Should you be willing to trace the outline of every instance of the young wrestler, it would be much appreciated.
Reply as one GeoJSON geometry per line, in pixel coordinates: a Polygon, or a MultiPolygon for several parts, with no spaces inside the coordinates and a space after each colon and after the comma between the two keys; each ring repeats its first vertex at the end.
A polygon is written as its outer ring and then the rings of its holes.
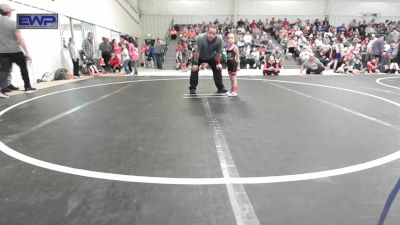
{"type": "Polygon", "coordinates": [[[227,67],[231,82],[231,91],[227,92],[227,96],[237,96],[237,89],[238,91],[236,73],[240,68],[240,57],[238,48],[235,44],[234,34],[230,32],[227,36],[228,47],[227,48],[227,67]]]}

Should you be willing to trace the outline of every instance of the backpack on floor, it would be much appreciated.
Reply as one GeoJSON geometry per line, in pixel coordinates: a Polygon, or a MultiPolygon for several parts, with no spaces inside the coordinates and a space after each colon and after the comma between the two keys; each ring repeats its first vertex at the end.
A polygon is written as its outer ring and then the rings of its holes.
{"type": "Polygon", "coordinates": [[[63,80],[67,79],[67,76],[68,70],[64,68],[59,68],[61,69],[56,70],[54,78],[54,80],[63,80]]]}
{"type": "Polygon", "coordinates": [[[88,75],[88,69],[86,64],[82,64],[84,65],[80,65],[79,68],[79,72],[84,75],[88,75]]]}
{"type": "Polygon", "coordinates": [[[99,71],[95,65],[90,65],[89,68],[89,75],[98,75],[99,73],[99,71]]]}

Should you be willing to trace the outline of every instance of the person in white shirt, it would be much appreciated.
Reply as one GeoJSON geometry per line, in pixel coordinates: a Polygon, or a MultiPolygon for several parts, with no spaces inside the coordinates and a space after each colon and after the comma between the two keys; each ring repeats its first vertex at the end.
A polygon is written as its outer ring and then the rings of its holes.
{"type": "Polygon", "coordinates": [[[127,75],[131,75],[132,71],[129,68],[130,58],[128,49],[125,43],[123,43],[122,45],[121,43],[122,51],[121,55],[122,57],[123,67],[125,71],[126,76],[127,75]]]}
{"type": "Polygon", "coordinates": [[[70,55],[70,56],[72,60],[73,64],[73,73],[75,77],[80,77],[79,70],[79,62],[80,56],[78,50],[75,45],[75,42],[72,36],[71,38],[70,36],[69,41],[68,47],[70,55]]]}
{"type": "Polygon", "coordinates": [[[247,44],[251,45],[252,43],[252,37],[248,31],[244,36],[244,40],[245,44],[247,44]]]}

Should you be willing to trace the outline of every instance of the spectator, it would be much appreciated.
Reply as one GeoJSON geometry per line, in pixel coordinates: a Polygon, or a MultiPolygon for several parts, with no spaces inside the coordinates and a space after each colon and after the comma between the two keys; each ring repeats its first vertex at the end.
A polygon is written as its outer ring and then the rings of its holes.
{"type": "Polygon", "coordinates": [[[295,49],[297,48],[298,44],[297,40],[299,39],[296,37],[292,38],[294,39],[289,40],[288,46],[289,52],[289,53],[295,57],[295,49]]]}
{"type": "Polygon", "coordinates": [[[113,72],[114,74],[118,69],[118,72],[121,72],[121,59],[114,53],[112,53],[111,58],[109,62],[109,66],[110,65],[113,72]]]}
{"type": "Polygon", "coordinates": [[[278,63],[275,60],[274,56],[271,55],[268,61],[264,63],[263,71],[263,75],[265,76],[267,75],[269,76],[273,74],[273,75],[278,76],[280,72],[278,63]]]}
{"type": "Polygon", "coordinates": [[[378,64],[377,59],[373,59],[367,63],[367,72],[370,73],[379,73],[380,71],[378,69],[378,64]]]}
{"type": "Polygon", "coordinates": [[[186,43],[185,42],[185,47],[183,51],[181,53],[181,66],[182,72],[187,72],[187,66],[190,56],[191,52],[188,48],[186,43]]]}
{"type": "Polygon", "coordinates": [[[250,36],[250,32],[247,32],[244,36],[244,38],[243,39],[246,45],[250,45],[251,47],[252,43],[252,39],[253,39],[251,35],[250,36]]]}
{"type": "Polygon", "coordinates": [[[127,40],[128,50],[130,58],[131,67],[133,67],[134,71],[134,75],[138,75],[138,72],[137,67],[138,67],[137,63],[139,59],[139,52],[137,46],[137,44],[133,37],[128,37],[127,40]]]}
{"type": "Polygon", "coordinates": [[[153,55],[150,49],[151,48],[145,50],[145,67],[148,68],[153,67],[153,55]]]}
{"type": "Polygon", "coordinates": [[[105,65],[104,69],[107,71],[110,69],[109,63],[108,63],[111,58],[112,48],[110,43],[108,39],[109,38],[103,37],[102,40],[103,42],[99,45],[99,49],[101,52],[102,58],[104,59],[105,65]]]}
{"type": "Polygon", "coordinates": [[[342,64],[336,71],[337,73],[348,74],[352,74],[353,72],[353,67],[348,60],[345,60],[342,64]]]}
{"type": "Polygon", "coordinates": [[[372,53],[374,57],[379,59],[379,62],[383,61],[382,60],[382,54],[385,49],[384,48],[385,44],[384,37],[382,34],[378,39],[373,42],[372,47],[372,53]]]}
{"type": "Polygon", "coordinates": [[[259,69],[261,68],[260,59],[260,54],[257,48],[253,48],[253,50],[251,52],[250,57],[252,62],[254,62],[253,67],[255,68],[259,68],[259,69]]]}
{"type": "Polygon", "coordinates": [[[70,36],[69,41],[68,47],[70,55],[70,56],[72,60],[73,66],[73,76],[74,74],[75,78],[79,78],[80,77],[79,70],[79,60],[80,56],[78,51],[76,47],[75,46],[75,42],[72,36],[71,38],[70,36]]]}
{"type": "Polygon", "coordinates": [[[396,43],[392,43],[390,49],[388,51],[389,56],[390,60],[390,73],[393,73],[398,74],[399,72],[399,67],[398,60],[399,62],[398,56],[399,52],[398,52],[399,50],[396,43]]]}
{"type": "Polygon", "coordinates": [[[176,70],[179,70],[182,62],[182,52],[178,49],[176,49],[176,55],[175,53],[176,63],[176,70]]]}
{"type": "Polygon", "coordinates": [[[272,55],[273,55],[276,61],[279,65],[282,70],[284,68],[285,58],[282,52],[279,47],[276,47],[275,50],[272,55]]]}
{"type": "Polygon", "coordinates": [[[356,75],[362,73],[363,73],[364,70],[363,67],[361,60],[358,58],[353,65],[353,74],[356,75]]]}
{"type": "Polygon", "coordinates": [[[145,44],[143,44],[140,51],[142,57],[143,65],[144,66],[146,66],[146,60],[147,62],[146,57],[146,51],[148,48],[149,47],[145,44]]]}
{"type": "Polygon", "coordinates": [[[132,70],[129,68],[130,58],[127,44],[123,43],[120,43],[120,45],[122,49],[122,54],[121,52],[122,60],[122,64],[126,75],[132,75],[132,70]]]}
{"type": "Polygon", "coordinates": [[[397,29],[398,28],[393,28],[393,29],[388,36],[388,43],[390,44],[394,43],[398,43],[400,35],[400,34],[397,29]]]}
{"type": "Polygon", "coordinates": [[[175,28],[173,28],[170,30],[170,34],[171,40],[176,40],[177,36],[177,30],[176,32],[175,28]]]}
{"type": "Polygon", "coordinates": [[[368,24],[367,28],[365,29],[365,33],[367,36],[370,35],[374,34],[375,36],[376,32],[375,29],[374,29],[372,24],[368,24]]]}
{"type": "Polygon", "coordinates": [[[13,10],[9,5],[5,4],[0,4],[0,15],[1,13],[0,22],[0,58],[4,58],[8,59],[11,63],[15,63],[19,66],[24,83],[25,91],[27,93],[31,93],[37,90],[31,86],[27,66],[27,61],[30,61],[31,59],[27,46],[20,32],[16,27],[16,22],[10,19],[13,10]],[[24,52],[21,51],[21,46],[22,48],[24,52]]]}
{"type": "Polygon", "coordinates": [[[340,25],[342,26],[337,27],[337,32],[338,34],[343,33],[345,33],[347,30],[345,24],[340,25]]]}
{"type": "Polygon", "coordinates": [[[157,39],[154,46],[154,59],[155,67],[158,69],[162,69],[163,57],[165,46],[161,41],[161,40],[157,38],[157,39]]]}
{"type": "Polygon", "coordinates": [[[311,54],[307,60],[301,65],[300,74],[301,75],[303,74],[303,70],[306,69],[306,74],[312,74],[310,73],[318,74],[322,74],[322,73],[325,69],[324,65],[312,54],[311,54]]]}
{"type": "Polygon", "coordinates": [[[88,32],[87,37],[82,43],[82,49],[87,61],[88,67],[93,64],[95,63],[94,58],[94,47],[93,38],[94,36],[92,32],[88,32]]]}

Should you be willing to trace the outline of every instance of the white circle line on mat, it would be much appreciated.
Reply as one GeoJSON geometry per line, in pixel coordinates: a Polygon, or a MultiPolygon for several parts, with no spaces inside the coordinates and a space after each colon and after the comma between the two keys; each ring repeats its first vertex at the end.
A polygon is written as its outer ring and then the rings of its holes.
{"type": "MultiPolygon", "coordinates": [[[[208,185],[231,184],[256,184],[275,183],[299,181],[310,180],[348,174],[369,169],[392,162],[400,158],[400,150],[386,156],[370,161],[336,169],[314,172],[298,174],[274,176],[256,177],[222,178],[184,178],[162,177],[139,176],[131,175],[108,173],[88,170],[69,167],[51,163],[22,154],[6,145],[0,141],[0,150],[11,157],[32,165],[58,172],[86,177],[107,180],[128,182],[160,184],[187,185],[208,185]]],[[[0,117],[9,111],[23,104],[45,97],[61,93],[88,88],[117,84],[140,82],[161,81],[182,80],[188,78],[171,78],[167,79],[143,80],[116,82],[79,87],[51,93],[29,99],[11,106],[5,109],[0,112],[0,117]]],[[[343,88],[324,85],[307,83],[277,80],[267,80],[271,82],[288,83],[329,88],[358,94],[374,98],[391,104],[400,107],[400,104],[378,96],[353,90],[343,88]]],[[[259,80],[266,81],[265,79],[246,79],[240,78],[240,80],[248,80],[255,81],[259,80]]]]}
{"type": "Polygon", "coordinates": [[[383,80],[392,79],[400,79],[400,77],[386,77],[384,78],[380,78],[376,80],[377,83],[384,86],[396,89],[400,89],[400,87],[390,85],[382,83],[381,81],[383,80]]]}

